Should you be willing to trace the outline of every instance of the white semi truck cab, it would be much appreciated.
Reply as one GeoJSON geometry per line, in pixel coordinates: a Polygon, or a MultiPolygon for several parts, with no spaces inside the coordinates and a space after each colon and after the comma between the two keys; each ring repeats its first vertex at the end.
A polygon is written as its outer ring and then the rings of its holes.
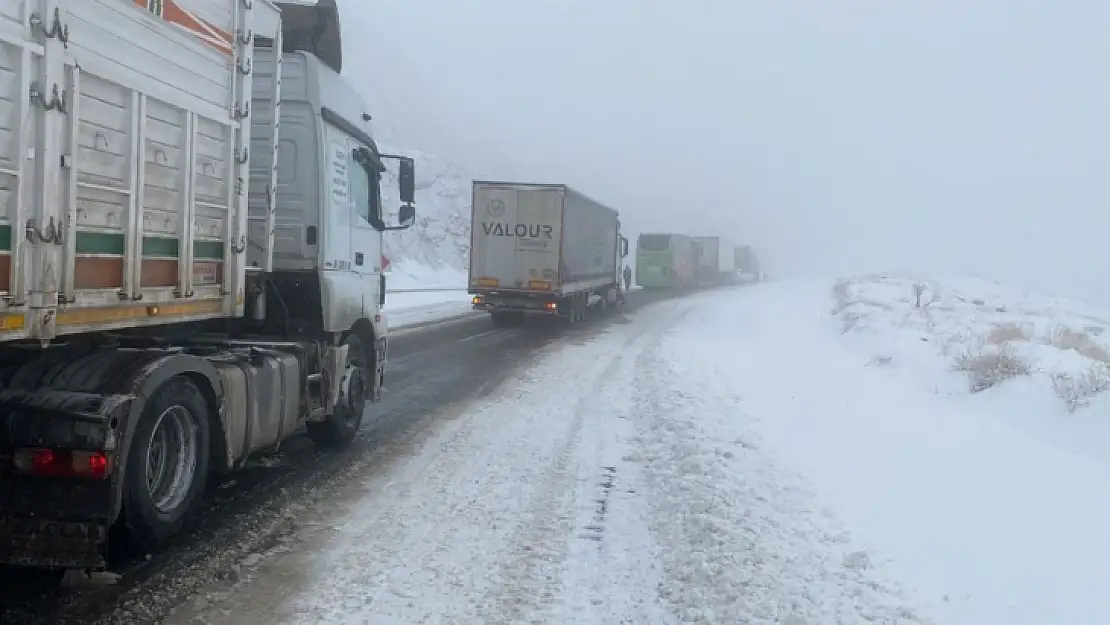
{"type": "Polygon", "coordinates": [[[354,439],[367,404],[380,398],[388,351],[381,255],[383,233],[414,224],[414,166],[410,158],[381,153],[371,135],[367,107],[355,88],[343,77],[339,14],[334,0],[0,0],[0,71],[15,78],[1,81],[0,118],[0,562],[43,567],[104,567],[108,530],[118,523],[143,547],[155,550],[181,529],[198,506],[209,478],[235,470],[253,454],[304,431],[321,445],[342,446],[354,439]]]}

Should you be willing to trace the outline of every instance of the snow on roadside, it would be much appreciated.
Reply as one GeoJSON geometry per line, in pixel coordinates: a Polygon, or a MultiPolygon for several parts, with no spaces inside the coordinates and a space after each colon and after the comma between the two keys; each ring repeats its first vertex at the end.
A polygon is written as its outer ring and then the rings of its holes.
{"type": "Polygon", "coordinates": [[[391,329],[398,330],[411,326],[477,315],[471,308],[470,297],[466,291],[466,273],[462,270],[443,266],[436,268],[408,259],[402,259],[392,263],[387,273],[387,286],[386,303],[383,309],[391,329]]]}
{"type": "Polygon", "coordinates": [[[477,317],[485,314],[473,310],[470,295],[464,290],[387,293],[386,304],[382,311],[387,317],[390,330],[401,330],[412,326],[473,316],[477,317]]]}
{"type": "Polygon", "coordinates": [[[959,398],[967,405],[1005,415],[1010,422],[1061,447],[1100,459],[1110,457],[1110,419],[1105,418],[1110,402],[1110,345],[1105,334],[1110,327],[1110,312],[1080,302],[1044,296],[977,279],[938,280],[912,276],[876,274],[841,280],[835,284],[830,302],[847,341],[870,357],[870,365],[882,367],[937,394],[959,398]]]}
{"type": "Polygon", "coordinates": [[[763,444],[742,394],[751,380],[736,376],[734,352],[721,346],[721,330],[738,321],[710,295],[703,296],[686,319],[658,345],[641,353],[636,384],[643,445],[636,458],[645,468],[655,504],[653,529],[660,548],[666,580],[664,602],[686,623],[747,623],[795,625],[869,622],[903,624],[928,622],[868,552],[860,548],[817,497],[804,479],[787,468],[773,450],[763,444]]]}
{"type": "MultiPolygon", "coordinates": [[[[960,318],[944,314],[947,300],[938,298],[932,330],[916,319],[912,293],[884,278],[868,291],[854,291],[858,315],[844,335],[843,310],[834,310],[830,284],[769,283],[715,296],[714,305],[699,308],[689,331],[681,335],[691,353],[701,354],[702,377],[729,384],[766,449],[800,472],[868,554],[867,563],[899,579],[931,618],[948,625],[1032,625],[1104,622],[1110,611],[1104,580],[1110,579],[1110,506],[1099,494],[1110,491],[1110,469],[1105,458],[1078,454],[1057,440],[1022,426],[1010,408],[1057,427],[1069,419],[1049,388],[1045,402],[1018,406],[1015,379],[971,395],[965,374],[951,372],[939,336],[959,336],[960,318]]],[[[981,312],[984,330],[1010,310],[1052,311],[1061,320],[1062,304],[1026,298],[989,308],[985,296],[956,290],[949,281],[947,293],[959,293],[981,312]]],[[[1031,373],[1025,381],[1046,383],[1031,373]]]]}
{"type": "Polygon", "coordinates": [[[432,267],[408,258],[402,258],[392,262],[387,272],[387,293],[424,289],[450,289],[465,290],[467,286],[467,274],[465,270],[452,267],[432,267]]]}

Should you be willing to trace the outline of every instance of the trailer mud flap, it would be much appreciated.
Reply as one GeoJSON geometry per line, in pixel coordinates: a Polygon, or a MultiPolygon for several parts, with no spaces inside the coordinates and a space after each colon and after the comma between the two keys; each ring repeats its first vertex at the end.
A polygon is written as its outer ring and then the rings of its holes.
{"type": "Polygon", "coordinates": [[[34,519],[0,518],[0,563],[24,566],[50,568],[104,568],[106,563],[101,545],[107,540],[108,525],[92,523],[46,521],[34,519]]]}
{"type": "Polygon", "coordinates": [[[38,389],[33,391],[7,390],[0,392],[0,545],[0,563],[44,567],[100,568],[106,565],[102,548],[113,519],[113,497],[118,471],[102,479],[27,475],[16,471],[13,461],[15,450],[31,448],[116,452],[117,444],[114,427],[129,407],[133,397],[122,395],[100,395],[54,389],[38,389]]]}
{"type": "Polygon", "coordinates": [[[335,407],[338,402],[341,389],[339,381],[343,379],[343,375],[346,369],[348,345],[343,345],[328,347],[323,356],[323,367],[327,383],[327,403],[325,407],[325,414],[330,415],[334,412],[335,407]]]}

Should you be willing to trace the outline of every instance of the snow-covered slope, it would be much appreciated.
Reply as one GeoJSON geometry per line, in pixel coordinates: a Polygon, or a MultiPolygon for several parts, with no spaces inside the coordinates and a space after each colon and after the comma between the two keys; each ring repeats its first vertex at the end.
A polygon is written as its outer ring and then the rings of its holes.
{"type": "MultiPolygon", "coordinates": [[[[691,312],[687,319],[699,331],[680,335],[704,373],[694,379],[715,377],[738,397],[733,417],[754,429],[753,443],[801,474],[867,557],[855,558],[864,568],[881,567],[917,597],[911,602],[936,625],[1030,625],[1106,622],[1110,604],[1104,585],[1110,571],[1110,506],[1101,494],[1110,489],[1110,422],[1105,417],[1110,395],[1096,395],[1070,415],[1053,382],[1064,374],[1076,379],[1100,364],[1101,332],[1110,316],[1080,303],[1038,296],[984,281],[923,279],[889,275],[844,280],[839,285],[774,282],[701,296],[709,304],[691,312]],[[1015,363],[989,356],[1008,344],[1015,363]],[[972,383],[985,380],[995,382],[983,391],[972,383]]],[[[864,621],[853,618],[805,620],[812,623],[864,621]]],[[[699,398],[699,392],[682,389],[685,397],[699,398]]]]}
{"type": "Polygon", "coordinates": [[[1110,312],[1076,301],[1037,295],[984,280],[969,279],[935,280],[908,276],[879,274],[838,281],[833,290],[834,310],[840,321],[840,328],[855,344],[873,356],[873,363],[900,370],[925,383],[932,392],[949,395],[984,394],[993,398],[1019,397],[1025,402],[1033,401],[1044,415],[1102,412],[1110,406],[1101,395],[1110,388],[1110,346],[1103,335],[1110,326],[1110,312]]]}
{"type": "MultiPolygon", "coordinates": [[[[469,228],[471,181],[478,176],[472,171],[444,157],[407,148],[382,145],[383,152],[405,154],[414,158],[416,167],[416,195],[417,223],[408,230],[390,232],[385,235],[385,254],[393,262],[390,270],[391,288],[431,288],[464,287],[469,239],[469,228]]],[[[383,191],[388,211],[395,211],[398,205],[395,172],[391,171],[383,180],[383,191]]]]}

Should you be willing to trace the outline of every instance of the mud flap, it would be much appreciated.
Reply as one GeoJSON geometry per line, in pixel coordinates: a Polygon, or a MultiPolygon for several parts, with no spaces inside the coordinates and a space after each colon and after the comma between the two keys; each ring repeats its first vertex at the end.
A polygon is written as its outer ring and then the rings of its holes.
{"type": "Polygon", "coordinates": [[[385,338],[380,338],[375,341],[374,347],[375,351],[374,359],[376,370],[373,380],[370,401],[373,402],[380,402],[382,391],[384,384],[384,372],[385,368],[387,343],[385,338]]]}
{"type": "Polygon", "coordinates": [[[339,400],[340,390],[340,381],[346,369],[348,346],[343,345],[329,347],[324,354],[323,363],[325,378],[328,382],[327,402],[324,408],[325,414],[329,415],[333,414],[335,407],[339,400]]]}

